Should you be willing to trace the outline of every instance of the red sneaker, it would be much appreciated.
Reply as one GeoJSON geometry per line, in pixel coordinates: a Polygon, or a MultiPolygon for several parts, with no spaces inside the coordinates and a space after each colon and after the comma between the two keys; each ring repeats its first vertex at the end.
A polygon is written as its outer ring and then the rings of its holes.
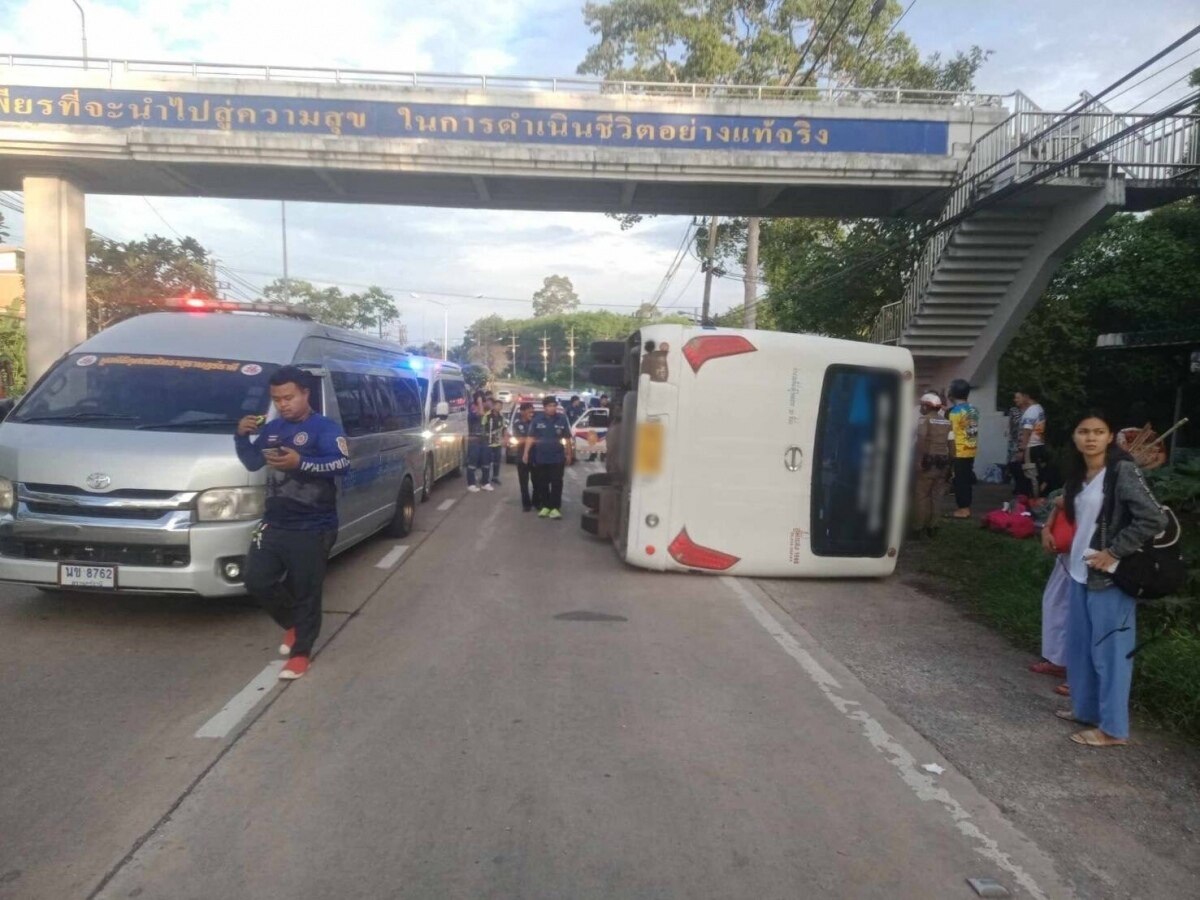
{"type": "Polygon", "coordinates": [[[294,627],[286,630],[283,640],[279,647],[279,652],[281,656],[289,656],[296,639],[296,630],[294,627]]]}
{"type": "Polygon", "coordinates": [[[309,658],[306,656],[295,656],[290,658],[278,676],[280,680],[294,680],[303,676],[307,671],[309,667],[309,658]]]}

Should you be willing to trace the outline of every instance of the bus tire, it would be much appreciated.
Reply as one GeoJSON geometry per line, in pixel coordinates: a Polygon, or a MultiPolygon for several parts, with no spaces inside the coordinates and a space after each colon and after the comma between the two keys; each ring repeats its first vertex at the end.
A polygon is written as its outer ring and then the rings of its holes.
{"type": "Polygon", "coordinates": [[[432,454],[426,454],[423,469],[423,486],[421,496],[421,503],[427,502],[431,496],[434,484],[434,460],[432,454]]]}
{"type": "Polygon", "coordinates": [[[587,476],[585,487],[597,487],[612,486],[616,484],[616,476],[610,472],[604,472],[600,473],[594,473],[587,476]]]}
{"type": "Polygon", "coordinates": [[[411,533],[415,521],[416,505],[415,492],[411,477],[406,477],[403,482],[398,496],[396,509],[393,517],[385,527],[384,532],[388,537],[399,538],[405,537],[411,533]]]}

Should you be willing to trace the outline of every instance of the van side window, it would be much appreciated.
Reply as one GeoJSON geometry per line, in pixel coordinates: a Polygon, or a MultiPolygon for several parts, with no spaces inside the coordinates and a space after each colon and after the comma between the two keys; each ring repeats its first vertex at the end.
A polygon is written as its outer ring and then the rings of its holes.
{"type": "Polygon", "coordinates": [[[449,378],[441,381],[444,393],[444,400],[449,404],[451,412],[461,411],[466,409],[467,403],[465,382],[449,378]]]}
{"type": "Polygon", "coordinates": [[[364,377],[368,384],[378,415],[378,430],[386,432],[396,431],[403,427],[400,421],[400,417],[393,397],[392,385],[397,379],[373,375],[369,375],[364,377]]]}
{"type": "Polygon", "coordinates": [[[423,398],[418,387],[417,382],[411,379],[397,378],[389,379],[400,423],[399,428],[413,428],[423,426],[423,398]]]}
{"type": "Polygon", "coordinates": [[[372,433],[376,430],[376,412],[368,391],[365,377],[357,373],[334,371],[331,376],[345,433],[350,437],[372,433]]]}

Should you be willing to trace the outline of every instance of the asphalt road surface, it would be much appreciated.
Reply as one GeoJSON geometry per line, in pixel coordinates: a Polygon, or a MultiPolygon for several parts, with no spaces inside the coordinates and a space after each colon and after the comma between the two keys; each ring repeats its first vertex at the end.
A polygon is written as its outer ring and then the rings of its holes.
{"type": "Polygon", "coordinates": [[[579,465],[568,474],[566,520],[555,523],[521,512],[512,472],[497,493],[466,494],[461,481],[444,482],[418,511],[418,531],[404,541],[373,540],[338,559],[330,568],[322,642],[309,675],[287,687],[273,680],[279,634],[267,617],[245,603],[90,596],[47,596],[12,586],[0,591],[0,898],[624,898],[971,898],[966,878],[992,878],[1016,897],[1070,897],[1051,861],[921,737],[885,707],[753,582],[738,579],[660,575],[628,569],[578,528],[578,496],[588,467],[579,465]]]}

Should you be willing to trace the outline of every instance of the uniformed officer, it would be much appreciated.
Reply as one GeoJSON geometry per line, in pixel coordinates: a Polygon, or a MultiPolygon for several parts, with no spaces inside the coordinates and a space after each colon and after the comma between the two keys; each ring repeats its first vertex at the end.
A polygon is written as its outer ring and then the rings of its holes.
{"type": "Polygon", "coordinates": [[[921,396],[916,432],[914,459],[916,466],[913,503],[913,528],[916,533],[931,537],[935,534],[936,509],[945,490],[949,455],[948,443],[951,426],[949,420],[943,415],[941,398],[935,393],[930,392],[921,396]]]}
{"type": "Polygon", "coordinates": [[[250,472],[270,467],[264,517],[253,535],[245,566],[245,586],[286,633],[279,651],[290,658],[278,677],[285,680],[300,678],[308,669],[311,652],[320,630],[322,618],[322,588],[329,554],[338,530],[336,477],[348,469],[350,462],[346,438],[339,424],[315,412],[310,405],[309,375],[297,367],[285,366],[276,371],[269,380],[270,396],[280,417],[264,424],[261,417],[245,416],[238,423],[235,445],[239,459],[250,472]]]}
{"type": "Polygon", "coordinates": [[[564,471],[565,465],[572,461],[574,448],[570,425],[565,415],[558,411],[558,404],[552,395],[543,400],[543,412],[535,415],[531,424],[531,438],[524,451],[523,458],[527,465],[532,458],[534,469],[535,496],[540,499],[539,518],[562,519],[561,507],[564,471]]]}
{"type": "Polygon", "coordinates": [[[528,442],[532,432],[532,423],[534,416],[534,405],[530,402],[522,402],[518,409],[518,414],[512,423],[512,437],[518,441],[518,460],[517,468],[523,511],[530,511],[537,505],[538,510],[542,508],[539,504],[542,498],[537,490],[537,480],[534,478],[534,494],[530,496],[530,485],[531,465],[526,461],[525,454],[528,442]]]}

